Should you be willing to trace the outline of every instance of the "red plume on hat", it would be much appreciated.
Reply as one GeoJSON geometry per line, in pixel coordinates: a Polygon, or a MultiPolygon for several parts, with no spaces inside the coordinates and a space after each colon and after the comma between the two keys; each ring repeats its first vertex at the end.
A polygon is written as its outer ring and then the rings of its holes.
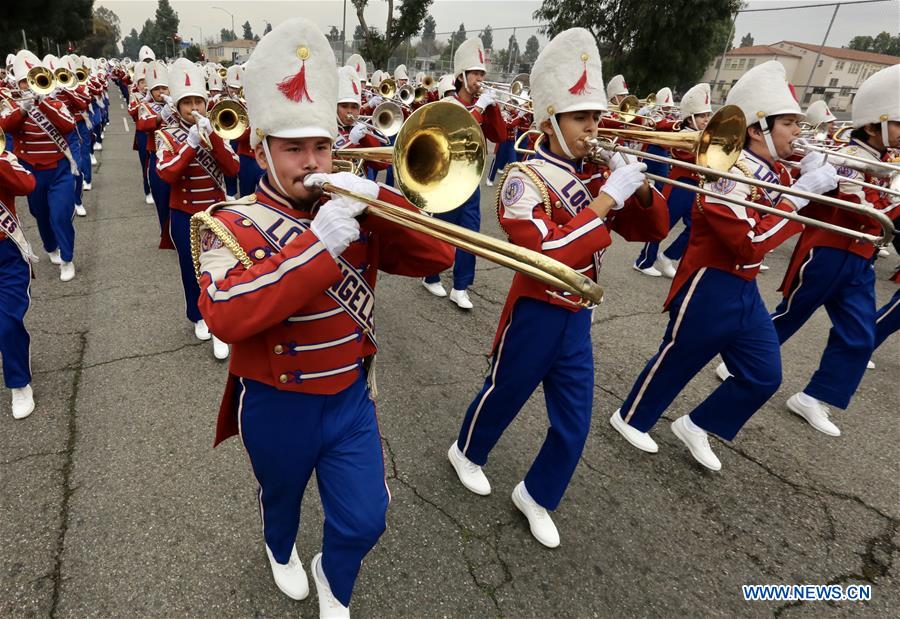
{"type": "Polygon", "coordinates": [[[278,84],[278,89],[290,100],[300,103],[305,97],[309,102],[313,102],[308,92],[306,84],[305,65],[305,60],[302,62],[300,71],[293,76],[286,77],[283,81],[278,84]]]}
{"type": "Polygon", "coordinates": [[[580,77],[576,83],[568,89],[571,94],[576,95],[585,95],[591,93],[594,89],[588,82],[588,77],[586,67],[586,61],[583,61],[583,71],[580,77]]]}
{"type": "Polygon", "coordinates": [[[190,77],[188,73],[185,73],[185,86],[191,86],[190,77]]]}
{"type": "Polygon", "coordinates": [[[794,86],[792,83],[788,82],[788,86],[792,96],[793,97],[795,101],[799,102],[794,86]]]}
{"type": "Polygon", "coordinates": [[[357,95],[359,94],[359,91],[355,81],[351,79],[351,82],[354,94],[357,95]]]}
{"type": "Polygon", "coordinates": [[[480,64],[484,64],[484,59],[482,51],[480,47],[478,50],[479,62],[480,64]]]}

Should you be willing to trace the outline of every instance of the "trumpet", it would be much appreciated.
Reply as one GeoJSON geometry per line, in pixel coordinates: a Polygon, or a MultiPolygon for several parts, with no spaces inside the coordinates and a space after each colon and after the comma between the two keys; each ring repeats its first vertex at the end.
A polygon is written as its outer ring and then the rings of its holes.
{"type": "Polygon", "coordinates": [[[391,101],[384,101],[376,107],[368,121],[363,117],[350,115],[355,122],[360,122],[382,133],[384,136],[389,137],[396,135],[399,131],[404,121],[402,109],[399,105],[391,101]]]}
{"type": "MultiPolygon", "coordinates": [[[[485,139],[478,124],[467,110],[453,102],[439,101],[422,106],[409,117],[398,134],[394,148],[335,149],[334,156],[375,161],[391,161],[394,165],[398,186],[412,203],[427,213],[442,213],[455,209],[466,200],[480,183],[486,156],[485,139]]],[[[595,281],[559,262],[541,254],[437,219],[339,188],[327,182],[320,185],[326,193],[346,196],[369,204],[368,213],[441,240],[476,255],[529,276],[557,289],[566,291],[592,303],[600,303],[604,291],[595,281]]]]}
{"type": "Polygon", "coordinates": [[[875,220],[882,227],[882,236],[877,236],[762,205],[749,201],[730,197],[700,187],[651,173],[644,173],[648,179],[681,188],[696,193],[713,197],[722,201],[789,219],[810,226],[824,229],[879,246],[889,244],[893,236],[893,222],[884,214],[858,204],[732,173],[728,171],[739,155],[744,143],[746,129],[743,114],[737,106],[727,105],[714,113],[704,131],[672,134],[649,131],[600,130],[613,139],[589,138],[585,140],[591,148],[591,159],[601,159],[600,150],[605,149],[676,166],[696,172],[703,177],[710,176],[723,178],[851,211],[875,220]],[[694,164],[617,145],[613,140],[621,136],[644,143],[668,146],[673,137],[683,135],[691,136],[681,148],[692,151],[698,163],[694,164]]]}
{"type": "Polygon", "coordinates": [[[250,125],[246,107],[238,101],[231,99],[222,99],[209,110],[208,115],[214,132],[224,140],[234,140],[239,138],[250,125]]]}

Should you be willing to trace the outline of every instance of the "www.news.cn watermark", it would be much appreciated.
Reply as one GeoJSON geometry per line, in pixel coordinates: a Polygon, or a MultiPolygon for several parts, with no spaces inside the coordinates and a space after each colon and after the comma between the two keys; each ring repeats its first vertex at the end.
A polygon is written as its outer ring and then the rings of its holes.
{"type": "Polygon", "coordinates": [[[801,585],[742,585],[742,592],[745,601],[830,601],[834,602],[845,601],[870,601],[872,594],[872,585],[821,585],[803,584],[801,585]]]}

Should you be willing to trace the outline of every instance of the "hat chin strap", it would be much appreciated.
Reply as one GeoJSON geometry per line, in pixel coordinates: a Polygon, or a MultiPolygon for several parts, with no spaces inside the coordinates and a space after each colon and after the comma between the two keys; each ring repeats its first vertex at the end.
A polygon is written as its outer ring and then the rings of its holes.
{"type": "Polygon", "coordinates": [[[760,119],[760,125],[763,131],[763,136],[770,155],[774,161],[778,161],[780,159],[775,148],[771,135],[770,128],[769,128],[765,117],[760,119]]]}
{"type": "Polygon", "coordinates": [[[890,148],[888,132],[888,121],[884,120],[886,121],[881,121],[880,126],[881,130],[882,144],[885,150],[890,148]]]}
{"type": "Polygon", "coordinates": [[[268,144],[268,136],[265,136],[262,143],[268,166],[272,173],[271,176],[283,196],[289,199],[289,195],[280,182],[275,166],[273,157],[271,155],[268,144]]]}
{"type": "Polygon", "coordinates": [[[568,146],[564,136],[559,126],[555,115],[551,115],[549,119],[554,130],[556,134],[561,147],[563,151],[570,159],[574,160],[575,156],[571,152],[568,146]]]}

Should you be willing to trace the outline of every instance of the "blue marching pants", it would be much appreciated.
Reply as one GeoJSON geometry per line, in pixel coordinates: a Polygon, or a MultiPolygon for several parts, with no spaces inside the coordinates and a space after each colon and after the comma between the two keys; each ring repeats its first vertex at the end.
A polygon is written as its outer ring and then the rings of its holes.
{"type": "Polygon", "coordinates": [[[594,369],[590,334],[591,312],[585,309],[575,312],[534,299],[523,298],[516,303],[493,356],[490,371],[481,390],[467,410],[457,441],[458,447],[469,460],[483,466],[491,450],[539,384],[543,384],[545,399],[550,425],[543,444],[524,480],[528,492],[538,504],[549,510],[557,508],[579,460],[589,431],[593,399],[594,369]]]}
{"type": "Polygon", "coordinates": [[[148,171],[148,167],[149,153],[146,149],[147,145],[147,134],[141,130],[136,133],[136,142],[138,149],[138,154],[140,163],[144,194],[145,196],[151,194],[151,188],[149,184],[148,171]]]}
{"type": "MultiPolygon", "coordinates": [[[[666,257],[674,261],[680,260],[686,250],[690,236],[691,228],[691,213],[695,198],[695,194],[689,191],[675,187],[672,188],[667,203],[669,215],[669,225],[671,230],[679,220],[684,222],[684,227],[681,232],[663,252],[666,257]]],[[[660,242],[655,241],[645,243],[635,263],[638,268],[648,268],[654,265],[657,258],[660,242]]],[[[679,179],[695,185],[697,183],[689,179],[679,179]]]]}
{"type": "MultiPolygon", "coordinates": [[[[477,188],[470,198],[458,208],[448,212],[435,214],[434,217],[476,232],[480,230],[481,217],[480,206],[480,188],[477,188]]],[[[457,290],[465,290],[474,283],[475,267],[476,260],[474,255],[456,248],[453,272],[453,288],[457,290]]],[[[440,282],[440,274],[435,274],[425,278],[425,282],[432,283],[440,282]]]]}
{"type": "Polygon", "coordinates": [[[24,317],[30,304],[31,267],[23,258],[16,244],[9,239],[0,240],[0,357],[2,357],[4,381],[6,388],[23,388],[31,382],[30,358],[30,337],[24,323],[24,317]]]}
{"type": "Polygon", "coordinates": [[[237,196],[238,186],[238,176],[224,176],[225,186],[225,191],[227,196],[237,196]]]}
{"type": "Polygon", "coordinates": [[[169,233],[177,252],[186,306],[186,316],[192,322],[197,322],[203,318],[197,306],[200,292],[196,278],[190,246],[190,214],[176,209],[169,209],[169,233]]]}
{"type": "Polygon", "coordinates": [[[390,498],[384,477],[384,463],[375,407],[369,395],[364,372],[353,385],[335,395],[319,395],[285,391],[248,379],[239,379],[237,398],[240,403],[238,415],[241,437],[259,485],[258,495],[265,540],[277,562],[288,563],[299,528],[302,498],[311,475],[314,470],[324,513],[322,568],[336,598],[347,607],[362,560],[375,545],[386,528],[385,516],[390,498]]]}
{"type": "Polygon", "coordinates": [[[874,348],[878,348],[888,337],[900,328],[900,288],[898,288],[891,300],[876,312],[875,339],[874,348]]]}
{"type": "Polygon", "coordinates": [[[161,232],[167,230],[170,211],[169,203],[170,199],[170,185],[164,181],[159,177],[156,165],[157,159],[156,152],[152,150],[149,154],[148,165],[148,178],[151,192],[157,212],[161,232]]]}
{"type": "MultiPolygon", "coordinates": [[[[104,128],[103,115],[103,109],[98,104],[93,103],[90,108],[92,111],[91,117],[92,127],[92,133],[94,142],[102,144],[102,133],[104,128]]],[[[91,149],[94,147],[91,144],[91,149]]]]}
{"type": "Polygon", "coordinates": [[[256,161],[255,157],[251,157],[246,155],[240,155],[239,160],[240,164],[238,177],[239,195],[241,197],[249,195],[255,192],[259,181],[262,177],[264,172],[256,161]]]}
{"type": "Polygon", "coordinates": [[[499,144],[498,149],[493,160],[488,177],[491,182],[493,182],[497,173],[502,171],[508,164],[516,161],[516,154],[513,140],[505,140],[499,144]]]}
{"type": "Polygon", "coordinates": [[[71,262],[73,258],[75,238],[74,217],[74,194],[75,184],[68,159],[64,157],[57,162],[56,167],[46,170],[37,170],[26,161],[21,161],[22,165],[34,175],[36,180],[36,189],[27,195],[29,210],[36,221],[44,249],[49,253],[59,249],[63,262],[71,262]]]}
{"type": "MultiPolygon", "coordinates": [[[[83,120],[77,123],[77,130],[80,141],[80,158],[76,157],[83,182],[92,183],[92,167],[91,163],[92,145],[92,133],[83,120]]],[[[79,190],[76,194],[76,200],[80,203],[81,192],[79,183],[79,190]]]]}
{"type": "Polygon", "coordinates": [[[644,432],[649,431],[679,393],[710,360],[720,353],[733,376],[720,385],[690,413],[691,420],[705,430],[731,441],[747,421],[777,390],[781,382],[781,362],[779,342],[755,281],[748,281],[718,269],[702,268],[684,285],[669,305],[669,323],[658,352],[650,359],[640,374],[621,408],[621,417],[633,427],[644,432]]]}
{"type": "Polygon", "coordinates": [[[862,378],[874,348],[875,334],[875,276],[872,261],[847,251],[828,247],[814,247],[809,253],[797,276],[790,294],[783,300],[771,315],[780,343],[787,341],[812,315],[818,308],[824,306],[832,323],[827,343],[818,368],[803,391],[807,395],[842,409],[847,407],[862,378]]]}
{"type": "Polygon", "coordinates": [[[72,156],[78,167],[79,171],[79,175],[73,175],[73,204],[82,204],[83,190],[83,185],[84,179],[81,173],[82,145],[79,135],[76,130],[67,135],[66,138],[72,156]]]}

